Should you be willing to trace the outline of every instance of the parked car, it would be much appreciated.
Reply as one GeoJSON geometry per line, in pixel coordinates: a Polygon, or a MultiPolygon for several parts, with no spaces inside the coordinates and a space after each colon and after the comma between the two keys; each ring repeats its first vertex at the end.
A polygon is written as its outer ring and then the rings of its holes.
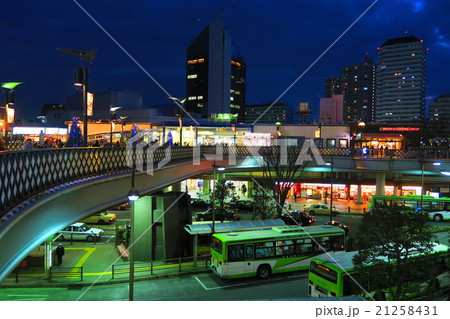
{"type": "Polygon", "coordinates": [[[119,211],[125,210],[129,210],[131,207],[130,203],[128,202],[125,203],[120,205],[112,209],[113,210],[121,210],[119,211]]]}
{"type": "Polygon", "coordinates": [[[191,207],[194,208],[208,208],[211,204],[211,202],[201,198],[192,198],[191,201],[191,207]]]}
{"type": "Polygon", "coordinates": [[[290,211],[286,214],[282,214],[281,219],[288,225],[296,225],[307,226],[312,225],[315,221],[316,223],[316,218],[309,215],[308,213],[295,210],[296,211],[290,211]]]}
{"type": "MultiPolygon", "coordinates": [[[[232,220],[238,220],[239,218],[237,212],[236,212],[221,208],[215,208],[215,221],[232,220]]],[[[210,207],[207,211],[201,212],[196,213],[195,217],[197,221],[211,221],[213,217],[212,207],[211,209],[210,207]]]]}
{"type": "Polygon", "coordinates": [[[337,221],[333,220],[326,222],[325,225],[330,225],[342,228],[345,232],[345,234],[348,234],[349,229],[348,226],[341,223],[337,221]]]}
{"type": "Polygon", "coordinates": [[[252,211],[253,209],[253,201],[249,200],[237,200],[236,202],[232,203],[229,204],[229,207],[236,210],[252,211]]]}
{"type": "Polygon", "coordinates": [[[80,222],[91,224],[93,224],[93,223],[102,225],[109,224],[113,223],[117,217],[116,214],[105,212],[100,212],[102,213],[97,213],[83,219],[80,222]]]}
{"type": "Polygon", "coordinates": [[[90,227],[84,223],[75,223],[60,231],[61,236],[58,238],[61,240],[85,240],[91,242],[95,240],[99,242],[104,231],[100,229],[90,227]]]}
{"type": "MultiPolygon", "coordinates": [[[[304,210],[303,211],[308,213],[312,215],[329,215],[330,213],[330,207],[324,204],[313,204],[308,207],[304,208],[304,210]]],[[[340,211],[334,208],[333,207],[332,214],[334,216],[339,215],[340,211]]]]}

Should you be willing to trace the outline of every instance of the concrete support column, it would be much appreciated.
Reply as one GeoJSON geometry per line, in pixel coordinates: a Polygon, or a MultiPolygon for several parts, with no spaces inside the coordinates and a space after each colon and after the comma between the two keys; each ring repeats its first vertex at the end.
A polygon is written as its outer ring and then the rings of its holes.
{"type": "Polygon", "coordinates": [[[193,262],[194,266],[197,266],[197,262],[198,246],[198,235],[196,234],[194,234],[193,243],[193,262]]]}
{"type": "Polygon", "coordinates": [[[209,195],[210,193],[210,182],[212,182],[208,179],[204,179],[203,182],[203,194],[205,195],[209,195]]]}
{"type": "Polygon", "coordinates": [[[377,173],[376,176],[376,195],[385,195],[385,179],[386,181],[385,173],[377,173]]]}
{"type": "Polygon", "coordinates": [[[180,191],[182,191],[181,186],[181,182],[177,183],[176,183],[172,185],[172,191],[182,192],[180,191]]]}
{"type": "Polygon", "coordinates": [[[399,190],[398,186],[396,185],[394,185],[394,191],[393,195],[396,196],[398,196],[399,190]]]}
{"type": "Polygon", "coordinates": [[[358,184],[357,187],[357,201],[356,199],[355,204],[363,204],[362,199],[361,201],[362,188],[361,184],[358,184]]]}

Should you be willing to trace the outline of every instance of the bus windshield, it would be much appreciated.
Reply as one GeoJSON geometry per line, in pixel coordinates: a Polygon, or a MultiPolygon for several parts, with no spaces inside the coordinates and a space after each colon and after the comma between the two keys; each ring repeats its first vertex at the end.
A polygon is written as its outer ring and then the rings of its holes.
{"type": "Polygon", "coordinates": [[[211,244],[213,251],[214,249],[217,253],[222,254],[223,245],[222,241],[218,240],[220,239],[214,238],[213,239],[213,240],[211,244]]]}
{"type": "Polygon", "coordinates": [[[312,261],[310,265],[310,272],[311,272],[334,283],[337,283],[337,272],[329,268],[312,261]]]}

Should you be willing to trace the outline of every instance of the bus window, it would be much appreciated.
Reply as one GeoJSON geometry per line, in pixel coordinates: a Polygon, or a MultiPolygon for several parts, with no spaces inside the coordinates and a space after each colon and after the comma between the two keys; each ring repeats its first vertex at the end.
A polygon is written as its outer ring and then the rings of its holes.
{"type": "Polygon", "coordinates": [[[313,261],[310,265],[310,272],[311,272],[331,282],[336,284],[337,282],[337,272],[329,268],[317,263],[313,261]]]}
{"type": "Polygon", "coordinates": [[[283,240],[281,241],[277,241],[276,244],[276,255],[279,256],[293,255],[294,253],[294,241],[292,240],[283,240]]]}
{"type": "Polygon", "coordinates": [[[223,243],[218,239],[217,238],[213,238],[213,240],[211,244],[212,248],[217,252],[220,254],[222,254],[223,243]]]}
{"type": "Polygon", "coordinates": [[[272,242],[266,242],[264,243],[257,243],[255,244],[256,256],[257,259],[263,258],[274,257],[274,243],[272,242]]]}
{"type": "Polygon", "coordinates": [[[246,258],[247,260],[251,260],[255,258],[254,257],[253,245],[246,245],[246,258]]]}
{"type": "Polygon", "coordinates": [[[238,261],[243,261],[244,259],[244,245],[240,244],[242,245],[232,245],[228,246],[228,260],[229,262],[238,261]]]}
{"type": "Polygon", "coordinates": [[[330,238],[330,250],[334,251],[343,250],[344,248],[344,237],[342,236],[335,236],[330,238]]]}

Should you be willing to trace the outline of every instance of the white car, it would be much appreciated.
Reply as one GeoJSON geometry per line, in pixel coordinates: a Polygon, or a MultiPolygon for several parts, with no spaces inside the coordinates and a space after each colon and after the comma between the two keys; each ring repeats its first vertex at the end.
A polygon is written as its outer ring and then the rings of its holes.
{"type": "Polygon", "coordinates": [[[104,231],[96,228],[92,228],[87,225],[83,223],[75,223],[60,231],[61,237],[60,235],[60,240],[85,240],[91,242],[95,240],[99,242],[104,231]]]}
{"type": "Polygon", "coordinates": [[[439,222],[445,220],[450,220],[450,211],[437,211],[435,212],[429,212],[428,214],[429,218],[435,221],[439,222]]]}

